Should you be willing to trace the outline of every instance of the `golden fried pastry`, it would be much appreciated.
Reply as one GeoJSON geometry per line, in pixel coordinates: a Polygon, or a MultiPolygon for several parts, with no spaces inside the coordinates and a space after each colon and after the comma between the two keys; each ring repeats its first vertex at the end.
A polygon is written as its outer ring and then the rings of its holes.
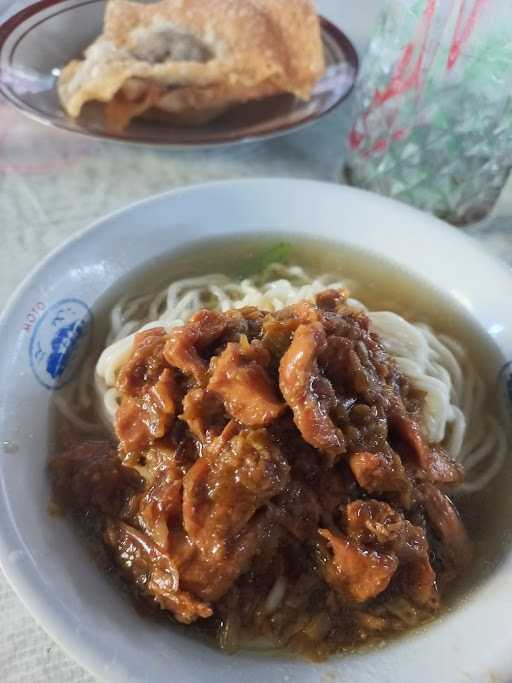
{"type": "Polygon", "coordinates": [[[107,125],[112,129],[122,130],[132,118],[149,114],[177,125],[200,125],[216,117],[231,105],[280,93],[289,93],[308,100],[313,85],[325,70],[319,23],[312,0],[163,0],[154,4],[142,4],[121,0],[107,2],[103,32],[86,51],[84,60],[74,60],[62,70],[58,85],[60,99],[68,115],[76,119],[86,101],[106,102],[105,114],[107,125]]]}

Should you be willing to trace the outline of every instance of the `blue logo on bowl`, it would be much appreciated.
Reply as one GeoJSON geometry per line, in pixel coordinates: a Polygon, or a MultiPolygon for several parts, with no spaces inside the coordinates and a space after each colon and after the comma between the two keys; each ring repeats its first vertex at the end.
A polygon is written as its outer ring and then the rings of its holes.
{"type": "Polygon", "coordinates": [[[30,339],[29,350],[30,364],[36,378],[46,389],[59,389],[70,381],[79,367],[87,350],[89,340],[92,329],[93,316],[87,305],[79,299],[70,298],[61,301],[51,306],[37,322],[30,339]]]}

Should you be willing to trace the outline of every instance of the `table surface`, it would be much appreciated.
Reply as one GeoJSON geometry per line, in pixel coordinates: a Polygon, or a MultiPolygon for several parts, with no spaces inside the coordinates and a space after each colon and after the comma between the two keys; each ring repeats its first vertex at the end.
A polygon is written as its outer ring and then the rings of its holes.
{"type": "MultiPolygon", "coordinates": [[[[173,188],[199,182],[225,178],[271,176],[305,177],[333,181],[337,179],[342,164],[343,144],[350,108],[350,99],[332,114],[308,129],[277,140],[211,152],[179,153],[87,139],[40,125],[24,117],[0,98],[0,232],[2,239],[0,254],[0,308],[28,272],[51,250],[72,234],[106,213],[136,200],[173,188]]],[[[92,683],[95,679],[76,664],[40,629],[19,601],[0,573],[0,680],[4,683],[92,683]]],[[[343,27],[362,55],[364,51],[382,0],[367,0],[363,3],[341,3],[337,0],[318,0],[319,11],[343,27]]],[[[506,187],[492,216],[484,222],[466,229],[487,248],[512,266],[512,180],[506,187]]],[[[10,4],[0,0],[0,22],[21,7],[23,3],[10,4]]]]}

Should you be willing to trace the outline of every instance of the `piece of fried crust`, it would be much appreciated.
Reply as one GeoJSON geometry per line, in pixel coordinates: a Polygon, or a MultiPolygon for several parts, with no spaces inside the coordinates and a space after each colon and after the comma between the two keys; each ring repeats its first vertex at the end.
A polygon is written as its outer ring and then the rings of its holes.
{"type": "Polygon", "coordinates": [[[150,112],[167,115],[169,121],[182,125],[198,125],[214,118],[231,105],[280,93],[289,93],[308,100],[312,88],[325,69],[319,22],[312,0],[162,0],[155,4],[142,4],[121,0],[110,0],[106,7],[103,32],[85,52],[85,59],[72,61],[61,72],[58,85],[60,99],[69,117],[78,117],[84,104],[90,101],[107,102],[106,115],[108,127],[120,130],[133,118],[150,112]]]}

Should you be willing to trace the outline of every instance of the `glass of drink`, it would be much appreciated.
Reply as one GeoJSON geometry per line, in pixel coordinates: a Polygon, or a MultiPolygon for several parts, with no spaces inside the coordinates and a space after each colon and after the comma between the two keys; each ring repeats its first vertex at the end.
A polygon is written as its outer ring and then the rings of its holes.
{"type": "Polygon", "coordinates": [[[481,219],[492,209],[512,167],[512,0],[386,0],[385,8],[362,66],[354,98],[356,115],[348,136],[344,176],[349,183],[396,198],[428,211],[457,225],[464,225],[481,219]]]}

